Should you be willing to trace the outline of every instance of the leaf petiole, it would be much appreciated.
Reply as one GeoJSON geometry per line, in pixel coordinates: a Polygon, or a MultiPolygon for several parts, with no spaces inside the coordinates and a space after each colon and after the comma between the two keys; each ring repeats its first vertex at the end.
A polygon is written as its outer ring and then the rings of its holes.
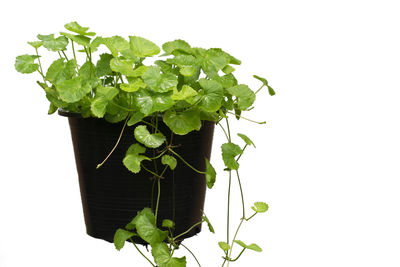
{"type": "Polygon", "coordinates": [[[234,113],[229,111],[227,111],[227,113],[237,116],[245,120],[258,124],[266,124],[266,121],[262,121],[262,122],[255,121],[251,119],[249,119],[240,115],[234,113]]]}

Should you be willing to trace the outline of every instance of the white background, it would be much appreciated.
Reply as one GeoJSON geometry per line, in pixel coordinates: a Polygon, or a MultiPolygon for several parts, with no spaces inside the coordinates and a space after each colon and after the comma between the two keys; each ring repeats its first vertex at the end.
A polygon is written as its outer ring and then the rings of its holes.
{"type": "MultiPolygon", "coordinates": [[[[248,250],[234,266],[309,267],[400,266],[400,196],[399,191],[400,129],[399,125],[400,105],[400,42],[399,31],[400,21],[398,1],[381,0],[377,1],[359,0],[313,1],[309,0],[251,1],[119,1],[15,1],[4,3],[1,9],[1,110],[0,247],[0,267],[47,266],[148,266],[131,246],[117,252],[111,244],[91,238],[85,234],[77,177],[67,120],[56,115],[47,116],[47,104],[43,92],[35,83],[39,75],[21,75],[14,70],[15,56],[34,52],[25,42],[35,40],[36,33],[47,34],[61,31],[64,24],[74,20],[103,36],[120,35],[137,35],[150,39],[158,44],[178,38],[185,39],[193,46],[220,47],[243,61],[237,72],[240,82],[249,84],[255,91],[260,83],[252,78],[252,74],[266,76],[278,94],[270,98],[265,90],[257,96],[256,108],[246,115],[254,119],[268,121],[265,126],[253,125],[244,121],[235,129],[249,135],[257,145],[257,149],[249,149],[241,164],[247,206],[258,200],[268,202],[271,209],[243,227],[238,239],[259,244],[265,250],[260,254],[248,250]]],[[[206,211],[217,231],[217,236],[204,231],[198,236],[187,241],[186,245],[194,250],[204,267],[221,265],[221,254],[216,241],[224,240],[225,199],[227,178],[222,171],[219,148],[223,136],[217,131],[212,158],[219,174],[215,188],[207,194],[206,211]]],[[[189,267],[196,266],[188,254],[189,267]]],[[[234,226],[241,214],[236,212],[234,226]]]]}

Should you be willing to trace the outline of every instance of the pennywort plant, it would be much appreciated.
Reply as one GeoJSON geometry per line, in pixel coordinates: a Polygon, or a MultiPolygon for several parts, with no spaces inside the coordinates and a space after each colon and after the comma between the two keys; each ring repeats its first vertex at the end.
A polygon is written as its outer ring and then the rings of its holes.
{"type": "MultiPolygon", "coordinates": [[[[173,171],[180,160],[195,172],[204,174],[209,188],[212,188],[216,180],[216,171],[206,158],[206,170],[198,170],[174,150],[173,135],[185,135],[202,127],[202,121],[213,121],[220,127],[226,138],[226,143],[221,145],[222,157],[228,178],[227,183],[226,238],[218,243],[222,251],[222,266],[237,261],[245,250],[262,251],[258,245],[237,239],[242,225],[257,215],[268,210],[268,205],[262,202],[257,202],[251,207],[253,212],[249,217],[246,212],[239,161],[246,150],[255,146],[249,137],[241,132],[237,134],[242,140],[241,144],[232,143],[233,134],[230,129],[230,119],[234,119],[261,124],[241,114],[253,108],[257,93],[266,87],[270,95],[275,95],[274,91],[265,78],[254,75],[262,84],[254,93],[247,85],[238,82],[233,73],[241,61],[218,48],[203,49],[191,46],[183,40],[176,40],[164,43],[162,47],[163,53],[149,65],[146,59],[159,55],[161,50],[155,43],[138,36],[129,36],[129,40],[119,36],[101,37],[74,21],[65,25],[66,32],[60,32],[59,36],[38,34],[36,41],[27,43],[33,47],[33,53],[17,56],[15,63],[16,70],[22,73],[38,73],[42,79],[36,83],[43,89],[50,104],[48,114],[54,113],[59,109],[81,114],[83,118],[90,117],[102,118],[111,123],[123,122],[121,135],[126,127],[135,127],[132,144],[126,152],[123,163],[133,174],[142,171],[150,172],[157,182],[157,202],[154,209],[145,206],[124,228],[116,231],[114,241],[115,246],[119,251],[129,239],[144,258],[153,266],[168,266],[177,267],[186,266],[186,257],[174,257],[174,252],[182,247],[192,255],[197,263],[201,266],[193,251],[183,244],[181,237],[198,225],[205,222],[211,232],[215,231],[205,214],[203,219],[183,233],[174,233],[174,221],[164,220],[160,223],[157,217],[160,195],[160,181],[169,167],[173,171]],[[242,215],[236,228],[232,229],[230,216],[231,204],[231,187],[235,176],[240,192],[242,215]],[[146,255],[132,240],[136,235],[151,245],[151,256],[146,255]],[[42,52],[51,51],[56,58],[47,69],[41,64],[42,52]],[[166,136],[158,127],[161,119],[171,130],[171,136],[166,136]],[[96,56],[100,46],[105,46],[109,51],[96,56]],[[236,255],[231,254],[235,245],[241,247],[241,252],[236,255]],[[142,163],[146,161],[154,162],[154,168],[147,167],[142,163]],[[160,158],[162,166],[156,166],[160,158]],[[81,63],[77,58],[85,58],[81,63]]],[[[98,164],[99,169],[115,148],[98,164]]]]}

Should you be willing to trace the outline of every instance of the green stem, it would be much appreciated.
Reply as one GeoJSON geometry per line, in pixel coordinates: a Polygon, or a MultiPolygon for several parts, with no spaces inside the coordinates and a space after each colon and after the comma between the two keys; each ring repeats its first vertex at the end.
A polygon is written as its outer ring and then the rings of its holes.
{"type": "Polygon", "coordinates": [[[158,190],[157,200],[156,204],[155,217],[155,224],[157,224],[157,219],[159,206],[160,198],[161,191],[160,189],[161,187],[160,182],[160,178],[157,178],[158,190]]]}
{"type": "Polygon", "coordinates": [[[145,170],[153,175],[157,178],[161,178],[158,174],[152,171],[147,168],[142,164],[141,163],[141,167],[145,170]]]}
{"type": "Polygon", "coordinates": [[[148,159],[153,160],[154,160],[159,158],[168,151],[166,150],[168,149],[164,149],[160,154],[154,157],[148,159]]]}
{"type": "Polygon", "coordinates": [[[200,267],[201,267],[201,265],[196,257],[192,251],[187,247],[183,244],[182,243],[179,245],[183,246],[187,251],[188,249],[188,251],[193,257],[199,266],[200,267]]]}
{"type": "Polygon", "coordinates": [[[245,250],[247,248],[243,248],[239,255],[234,259],[232,260],[229,261],[232,262],[233,262],[238,260],[245,250]]]}
{"type": "Polygon", "coordinates": [[[240,154],[236,160],[236,161],[240,161],[239,160],[243,154],[245,149],[246,149],[248,145],[246,144],[242,150],[241,154],[240,154]]]}
{"type": "Polygon", "coordinates": [[[106,157],[101,163],[97,165],[96,169],[100,168],[107,160],[111,155],[114,151],[118,145],[120,141],[126,126],[128,121],[129,117],[127,117],[124,124],[119,136],[116,143],[112,149],[106,157]]]}
{"type": "Polygon", "coordinates": [[[244,219],[247,221],[248,221],[254,217],[257,213],[256,211],[253,215],[248,218],[244,219]]]}
{"type": "Polygon", "coordinates": [[[60,52],[58,51],[57,51],[60,58],[63,58],[60,52]]]}
{"type": "Polygon", "coordinates": [[[142,253],[142,252],[137,246],[132,239],[131,237],[130,240],[135,247],[144,258],[154,267],[155,267],[157,266],[153,264],[151,260],[142,253]]]}
{"type": "MultiPolygon", "coordinates": [[[[242,218],[240,221],[240,222],[233,238],[231,244],[228,257],[230,258],[231,257],[232,249],[234,244],[234,240],[236,240],[236,237],[238,233],[245,218],[242,218]]],[[[227,266],[229,266],[229,262],[228,260],[227,266]]]]}
{"type": "Polygon", "coordinates": [[[176,156],[182,161],[189,167],[196,172],[200,174],[206,174],[206,172],[200,171],[195,168],[187,162],[178,154],[170,148],[168,148],[169,151],[176,156]]]}
{"type": "Polygon", "coordinates": [[[230,203],[231,185],[231,170],[229,170],[229,175],[228,188],[227,211],[227,242],[225,243],[229,244],[230,240],[229,236],[230,232],[230,203]]]}
{"type": "Polygon", "coordinates": [[[266,124],[266,121],[260,122],[252,120],[242,116],[229,111],[227,111],[227,113],[237,116],[243,119],[254,123],[261,124],[266,124]]]}
{"type": "Polygon", "coordinates": [[[189,229],[173,238],[174,241],[180,237],[188,233],[197,226],[202,223],[203,223],[203,219],[202,221],[198,222],[189,228],[189,229]]]}
{"type": "Polygon", "coordinates": [[[245,209],[244,196],[242,187],[240,178],[238,170],[236,170],[236,173],[238,181],[241,197],[242,205],[242,218],[243,218],[247,217],[245,215],[245,209]]]}
{"type": "Polygon", "coordinates": [[[264,84],[254,93],[257,94],[265,85],[264,84]]]}
{"type": "Polygon", "coordinates": [[[68,61],[68,58],[63,50],[61,51],[67,61],[68,61]]]}
{"type": "Polygon", "coordinates": [[[227,139],[228,141],[229,139],[229,138],[226,131],[223,126],[219,123],[217,123],[221,128],[223,131],[227,139]]]}
{"type": "Polygon", "coordinates": [[[45,83],[46,83],[45,78],[43,74],[43,71],[41,63],[39,53],[38,55],[38,50],[39,49],[35,48],[37,57],[38,57],[39,69],[40,69],[39,73],[42,75],[44,82],[45,83]]]}
{"type": "Polygon", "coordinates": [[[76,57],[74,45],[74,41],[72,39],[71,41],[72,49],[74,58],[76,61],[76,57]]]}

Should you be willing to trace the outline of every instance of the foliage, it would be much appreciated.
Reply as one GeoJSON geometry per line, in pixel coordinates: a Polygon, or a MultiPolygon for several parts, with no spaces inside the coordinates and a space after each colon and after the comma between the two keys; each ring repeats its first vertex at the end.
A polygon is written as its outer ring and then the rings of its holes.
{"type": "MultiPolygon", "coordinates": [[[[38,82],[50,104],[48,114],[54,113],[59,109],[81,114],[83,118],[90,117],[102,118],[111,123],[124,122],[124,127],[135,127],[134,136],[136,142],[129,147],[123,160],[124,166],[134,174],[143,170],[151,173],[159,183],[168,167],[173,170],[179,166],[179,162],[187,165],[195,171],[204,175],[209,189],[215,185],[217,174],[209,159],[205,158],[205,170],[198,170],[192,166],[174,150],[174,144],[158,128],[160,121],[169,127],[172,135],[184,135],[200,130],[203,121],[213,121],[223,129],[227,142],[222,145],[222,158],[229,176],[229,185],[231,184],[232,173],[236,173],[241,194],[243,215],[233,238],[229,237],[229,205],[227,223],[227,240],[218,243],[224,253],[222,266],[237,260],[246,249],[261,251],[260,247],[255,244],[247,245],[236,238],[242,223],[251,219],[257,214],[268,210],[268,205],[262,202],[256,202],[252,208],[255,212],[251,217],[246,218],[241,184],[239,174],[239,160],[248,146],[255,146],[251,139],[244,134],[237,134],[245,142],[243,147],[233,143],[229,126],[229,115],[233,115],[239,120],[254,121],[242,116],[242,113],[252,109],[258,92],[265,86],[270,95],[275,95],[274,91],[265,78],[254,75],[263,84],[255,93],[247,85],[238,83],[233,73],[236,69],[231,65],[240,65],[241,61],[219,48],[206,49],[193,47],[183,40],[170,41],[162,45],[163,55],[151,65],[145,64],[146,58],[158,55],[162,49],[154,43],[140,36],[131,36],[127,39],[120,36],[100,37],[74,21],[65,25],[66,32],[60,32],[59,37],[53,34],[37,35],[38,40],[27,43],[35,49],[34,55],[25,54],[16,57],[15,68],[20,73],[39,73],[44,82],[38,82]],[[45,71],[40,61],[39,49],[46,49],[58,56],[45,71]],[[162,171],[150,170],[143,165],[142,161],[156,161],[159,157],[164,167],[162,171]],[[231,256],[234,243],[242,247],[242,251],[235,259],[231,256]],[[96,62],[94,56],[102,45],[110,51],[100,54],[96,62]],[[83,62],[77,62],[77,53],[83,53],[87,59],[83,62]],[[152,151],[153,157],[149,156],[152,151]]],[[[174,251],[180,247],[180,238],[196,226],[204,222],[214,234],[214,229],[205,214],[202,220],[183,233],[173,235],[174,221],[164,219],[161,230],[157,225],[158,202],[155,210],[144,207],[125,228],[116,230],[114,242],[118,251],[124,246],[125,241],[140,238],[150,244],[154,263],[141,252],[152,266],[186,267],[186,257],[174,257],[174,251]]],[[[230,185],[227,199],[229,204],[230,185]]]]}

